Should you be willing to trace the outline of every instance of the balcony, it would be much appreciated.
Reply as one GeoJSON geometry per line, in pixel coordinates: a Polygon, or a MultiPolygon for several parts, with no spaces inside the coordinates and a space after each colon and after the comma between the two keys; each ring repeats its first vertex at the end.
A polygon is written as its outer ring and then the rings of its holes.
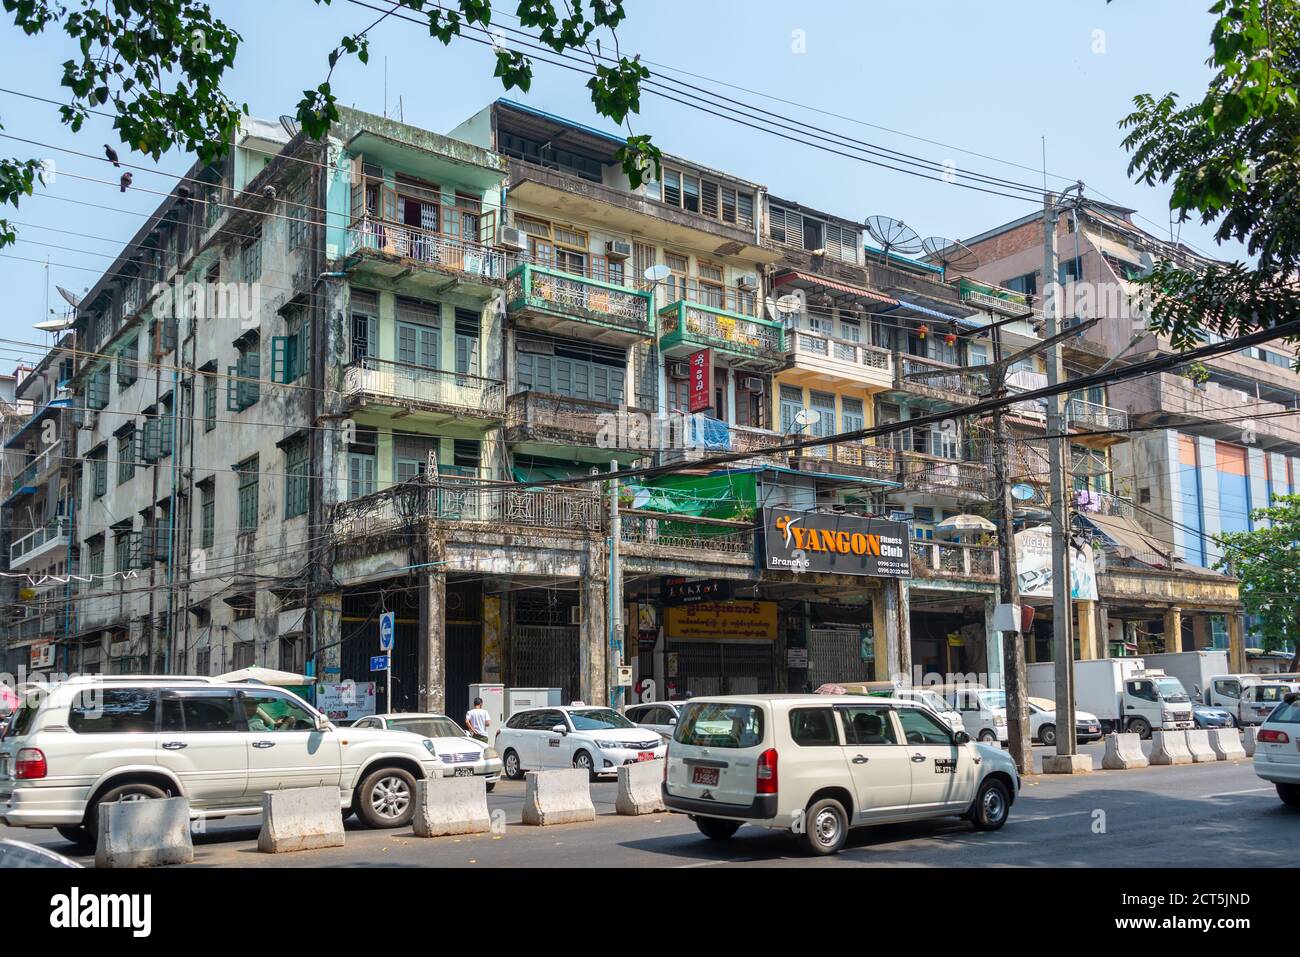
{"type": "Polygon", "coordinates": [[[976,545],[913,539],[911,545],[912,579],[956,579],[986,582],[997,582],[999,573],[997,549],[993,546],[976,545]]]}
{"type": "Polygon", "coordinates": [[[925,492],[935,494],[948,494],[964,500],[984,500],[990,498],[994,491],[992,485],[993,473],[989,466],[981,463],[952,460],[927,455],[915,452],[900,452],[900,476],[905,492],[925,492]]]}
{"type": "Polygon", "coordinates": [[[56,443],[48,446],[19,472],[14,478],[10,490],[12,494],[23,488],[39,486],[55,471],[63,464],[63,443],[56,443]]]}
{"type": "Polygon", "coordinates": [[[663,549],[678,557],[683,552],[712,552],[744,557],[746,563],[752,562],[754,543],[754,526],[752,522],[736,521],[622,509],[619,514],[622,542],[630,554],[653,554],[654,549],[663,549]]]}
{"type": "Polygon", "coordinates": [[[936,403],[948,405],[965,405],[974,403],[981,395],[989,392],[987,373],[978,371],[979,367],[962,367],[932,359],[903,353],[895,353],[893,390],[936,403]]]}
{"type": "Polygon", "coordinates": [[[624,347],[652,336],[651,295],[604,281],[526,262],[509,273],[507,289],[507,309],[518,327],[594,341],[624,347]]]}
{"type": "Polygon", "coordinates": [[[1290,407],[1279,403],[1256,399],[1252,394],[1208,382],[1198,386],[1185,377],[1171,373],[1162,373],[1127,382],[1112,384],[1109,388],[1109,398],[1128,408],[1128,416],[1135,425],[1195,426],[1198,433],[1233,443],[1253,444],[1265,450],[1295,455],[1300,447],[1300,417],[1285,414],[1290,407]],[[1257,416],[1271,414],[1268,419],[1257,416]]]}
{"type": "Polygon", "coordinates": [[[791,466],[801,471],[840,475],[857,476],[884,482],[897,482],[899,478],[899,453],[893,449],[861,441],[849,441],[827,446],[807,447],[791,454],[791,466]]]}
{"type": "Polygon", "coordinates": [[[776,369],[785,362],[783,327],[778,323],[686,300],[678,300],[659,310],[660,348],[665,356],[684,357],[701,349],[710,349],[731,359],[731,368],[748,368],[759,371],[776,369]]]}
{"type": "Polygon", "coordinates": [[[818,333],[801,330],[793,330],[786,333],[788,354],[793,369],[802,373],[805,381],[833,387],[848,381],[872,391],[889,389],[893,383],[893,355],[888,350],[865,344],[834,338],[818,333]]]}
{"type": "Polygon", "coordinates": [[[29,532],[14,541],[10,547],[10,571],[20,571],[35,566],[38,562],[47,561],[56,554],[65,553],[68,547],[71,524],[68,518],[60,517],[52,523],[29,532]]]}
{"type": "Polygon", "coordinates": [[[613,458],[627,463],[650,454],[648,450],[618,448],[618,418],[625,413],[640,413],[640,410],[624,408],[613,404],[531,391],[510,395],[505,402],[505,439],[517,452],[555,457],[558,447],[564,449],[564,457],[579,461],[607,465],[613,458]]]}
{"type": "Polygon", "coordinates": [[[462,291],[481,298],[488,297],[505,282],[507,271],[506,253],[478,243],[404,224],[364,217],[352,223],[347,232],[347,255],[356,259],[356,271],[395,282],[404,281],[414,291],[435,293],[457,286],[462,291]]]}
{"type": "MultiPolygon", "coordinates": [[[[1066,403],[1065,412],[1067,428],[1086,431],[1122,432],[1128,428],[1128,412],[1078,398],[1070,398],[1066,403]]],[[[1127,438],[1121,434],[1079,435],[1075,441],[1090,445],[1107,446],[1127,438]]]]}
{"type": "Polygon", "coordinates": [[[957,283],[959,296],[961,301],[977,308],[985,309],[1009,317],[1026,316],[1032,313],[1032,306],[1028,296],[1023,293],[962,277],[957,283]]]}
{"type": "Polygon", "coordinates": [[[344,369],[343,396],[351,410],[368,409],[410,415],[423,422],[438,424],[449,420],[487,422],[501,419],[505,412],[504,384],[497,380],[369,357],[364,358],[344,369]]]}

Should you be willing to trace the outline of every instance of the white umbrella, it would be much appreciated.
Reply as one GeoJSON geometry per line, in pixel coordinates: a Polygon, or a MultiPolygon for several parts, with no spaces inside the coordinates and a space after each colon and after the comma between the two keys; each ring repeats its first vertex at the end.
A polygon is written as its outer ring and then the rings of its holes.
{"type": "Polygon", "coordinates": [[[985,533],[995,532],[998,528],[993,522],[980,516],[972,514],[961,514],[945,519],[935,526],[936,535],[953,536],[959,536],[964,534],[985,533]]]}
{"type": "Polygon", "coordinates": [[[255,682],[267,685],[284,686],[306,685],[311,683],[307,676],[256,666],[252,666],[218,676],[218,680],[230,682],[255,682]]]}

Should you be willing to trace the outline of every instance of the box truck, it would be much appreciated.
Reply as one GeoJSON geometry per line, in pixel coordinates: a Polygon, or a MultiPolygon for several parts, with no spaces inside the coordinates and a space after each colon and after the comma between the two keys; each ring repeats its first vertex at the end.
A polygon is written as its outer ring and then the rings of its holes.
{"type": "Polygon", "coordinates": [[[1173,653],[1149,654],[1143,656],[1147,668],[1160,670],[1179,679],[1185,689],[1197,701],[1209,703],[1204,696],[1211,686],[1211,679],[1229,674],[1228,654],[1223,650],[1204,650],[1173,653]]]}
{"type": "MultiPolygon", "coordinates": [[[[1097,715],[1105,731],[1130,731],[1148,739],[1153,730],[1192,729],[1194,725],[1190,696],[1178,679],[1160,670],[1147,669],[1144,658],[1110,658],[1075,661],[1074,666],[1075,708],[1097,715]]],[[[1055,663],[1030,663],[1027,667],[1029,695],[1055,699],[1055,663]]]]}

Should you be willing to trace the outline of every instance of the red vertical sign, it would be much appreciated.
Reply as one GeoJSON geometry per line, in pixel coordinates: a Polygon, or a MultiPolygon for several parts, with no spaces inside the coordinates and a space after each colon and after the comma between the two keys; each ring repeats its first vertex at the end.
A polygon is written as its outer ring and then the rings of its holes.
{"type": "Polygon", "coordinates": [[[693,413],[709,409],[712,405],[711,390],[711,350],[705,349],[692,354],[689,359],[689,411],[693,413]]]}

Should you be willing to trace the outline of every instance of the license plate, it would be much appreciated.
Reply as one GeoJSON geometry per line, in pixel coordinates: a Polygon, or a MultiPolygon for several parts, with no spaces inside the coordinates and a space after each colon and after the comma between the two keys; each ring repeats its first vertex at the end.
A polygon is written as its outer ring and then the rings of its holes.
{"type": "Polygon", "coordinates": [[[473,776],[474,772],[474,769],[466,767],[454,768],[453,776],[461,777],[464,776],[473,776]]]}
{"type": "Polygon", "coordinates": [[[719,769],[715,768],[697,767],[693,769],[692,780],[693,784],[709,786],[716,786],[719,782],[719,769]]]}
{"type": "Polygon", "coordinates": [[[653,760],[655,756],[653,751],[643,751],[638,753],[637,758],[638,761],[646,761],[653,760]]]}

